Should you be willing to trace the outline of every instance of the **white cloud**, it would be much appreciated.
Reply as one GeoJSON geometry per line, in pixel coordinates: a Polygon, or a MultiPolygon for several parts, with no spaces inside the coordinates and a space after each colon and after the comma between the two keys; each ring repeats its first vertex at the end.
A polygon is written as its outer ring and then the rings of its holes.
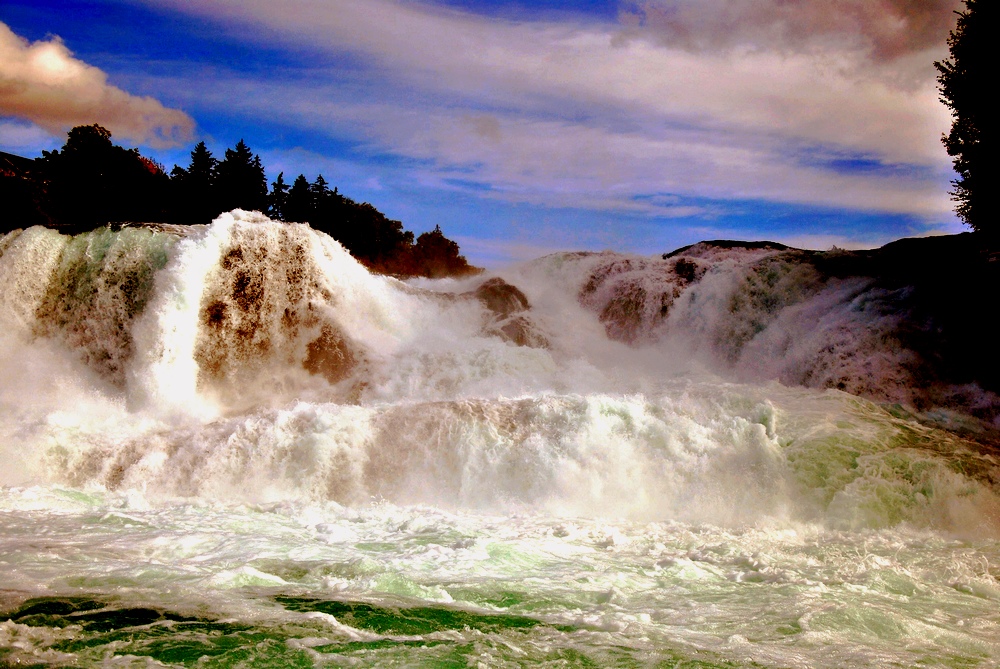
{"type": "MultiPolygon", "coordinates": [[[[665,217],[708,215],[712,212],[683,203],[665,195],[717,199],[759,199],[940,217],[952,208],[946,189],[923,178],[834,171],[801,163],[782,138],[765,134],[721,132],[672,126],[632,128],[590,120],[543,119],[514,111],[472,115],[463,107],[417,103],[403,107],[388,101],[356,101],[356,92],[333,85],[318,85],[313,77],[301,82],[288,80],[262,82],[217,76],[202,85],[186,83],[188,93],[204,102],[218,95],[216,103],[240,115],[325,132],[334,127],[370,142],[377,151],[388,150],[420,166],[409,171],[420,186],[476,193],[479,197],[559,207],[627,212],[665,217]]],[[[311,153],[296,160],[268,158],[273,171],[284,170],[287,177],[313,163],[329,177],[357,171],[356,166],[338,166],[311,153]]]]}
{"type": "MultiPolygon", "coordinates": [[[[663,33],[598,23],[515,22],[475,15],[426,3],[391,0],[292,0],[283,4],[262,0],[162,0],[178,9],[228,23],[244,35],[360,57],[369,82],[352,78],[346,87],[340,71],[316,69],[307,80],[215,81],[198,91],[244,113],[362,139],[375,149],[418,161],[424,182],[444,188],[469,186],[485,197],[558,206],[636,211],[662,216],[696,213],[655,198],[663,194],[729,199],[759,199],[940,217],[952,207],[947,194],[948,158],[938,140],[950,121],[935,88],[932,61],[944,55],[944,45],[932,46],[946,0],[880,0],[889,10],[913,2],[928,4],[919,25],[934,25],[892,52],[893,22],[858,31],[859,40],[842,39],[851,26],[810,0],[815,22],[834,21],[833,27],[813,27],[821,39],[801,48],[768,48],[742,41],[714,50],[673,43],[663,33]],[[900,170],[857,174],[799,160],[815,149],[905,167],[900,170]]],[[[837,0],[857,16],[868,16],[859,0],[837,0]]],[[[809,27],[786,30],[788,44],[809,27]]],[[[768,5],[764,0],[742,0],[747,7],[768,5]]]]}
{"type": "MultiPolygon", "coordinates": [[[[714,130],[775,133],[806,141],[835,144],[856,151],[877,153],[892,161],[945,162],[938,138],[947,125],[948,113],[938,101],[931,62],[899,62],[877,67],[863,54],[850,49],[801,52],[752,48],[696,53],[639,35],[623,40],[620,26],[510,22],[437,8],[431,5],[391,0],[293,0],[282,4],[263,0],[204,0],[196,4],[181,0],[166,0],[183,10],[268,27],[292,41],[306,39],[313,47],[364,54],[380,65],[386,76],[398,77],[422,89],[447,91],[473,102],[491,102],[572,114],[584,108],[609,107],[616,112],[655,121],[692,123],[714,130]]],[[[943,55],[943,42],[934,54],[943,55]]]]}
{"type": "Polygon", "coordinates": [[[184,112],[166,107],[153,98],[134,96],[108,83],[104,72],[77,59],[58,38],[30,43],[12,32],[6,24],[0,23],[0,115],[27,120],[51,134],[59,134],[74,125],[98,123],[108,128],[117,137],[126,138],[141,144],[159,147],[174,145],[191,138],[194,122],[184,112]]]}

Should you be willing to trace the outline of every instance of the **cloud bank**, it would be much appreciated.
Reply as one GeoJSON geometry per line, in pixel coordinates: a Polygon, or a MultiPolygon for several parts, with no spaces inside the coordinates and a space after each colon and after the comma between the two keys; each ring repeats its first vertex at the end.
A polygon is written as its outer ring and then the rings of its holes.
{"type": "Polygon", "coordinates": [[[307,75],[248,81],[235,73],[196,90],[248,115],[355,138],[372,149],[415,161],[424,183],[513,202],[639,212],[662,217],[696,215],[698,210],[676,198],[753,199],[914,215],[936,220],[949,216],[949,160],[938,140],[950,121],[947,110],[939,103],[932,62],[943,56],[953,0],[647,0],[624,9],[620,24],[584,19],[504,20],[424,2],[393,0],[200,0],[156,1],[229,27],[235,38],[319,51],[333,61],[346,55],[355,69],[348,78],[335,65],[311,68],[307,75]]]}
{"type": "MultiPolygon", "coordinates": [[[[196,4],[180,0],[163,0],[182,9],[229,22],[246,23],[300,45],[303,39],[314,48],[365,55],[373,62],[381,76],[403,80],[412,87],[459,96],[468,107],[486,106],[513,107],[520,113],[556,113],[567,115],[598,110],[660,122],[694,123],[712,130],[728,128],[759,131],[881,155],[890,160],[946,161],[938,139],[948,113],[938,101],[931,57],[925,62],[879,69],[853,50],[832,49],[818,53],[789,52],[779,48],[746,48],[695,53],[655,41],[643,34],[632,35],[617,25],[578,25],[547,22],[508,22],[419,3],[390,0],[292,0],[280,4],[259,0],[205,0],[196,4]],[[903,86],[894,75],[904,72],[908,81],[903,86]]],[[[799,2],[770,2],[778,7],[799,2]]]]}
{"type": "Polygon", "coordinates": [[[153,98],[132,95],[108,83],[104,72],[77,59],[58,38],[30,43],[12,32],[7,25],[0,23],[0,115],[28,120],[52,134],[60,134],[74,125],[98,123],[108,128],[115,136],[153,147],[173,146],[189,140],[193,133],[194,121],[182,111],[168,108],[153,98]]]}

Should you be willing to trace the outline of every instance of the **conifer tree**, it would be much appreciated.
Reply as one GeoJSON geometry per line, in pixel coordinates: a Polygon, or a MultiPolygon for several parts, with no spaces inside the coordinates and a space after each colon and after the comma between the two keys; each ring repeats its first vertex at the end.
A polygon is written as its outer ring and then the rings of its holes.
{"type": "Polygon", "coordinates": [[[281,171],[272,185],[268,203],[268,214],[272,219],[279,220],[286,220],[285,215],[285,209],[288,197],[289,186],[284,182],[283,175],[281,171]]]}
{"type": "Polygon", "coordinates": [[[310,222],[314,217],[313,201],[309,183],[303,174],[299,174],[294,181],[290,189],[285,203],[284,220],[295,222],[310,222]]]}
{"type": "Polygon", "coordinates": [[[335,204],[335,192],[330,190],[328,183],[322,174],[318,174],[316,179],[310,186],[310,192],[312,197],[313,217],[311,221],[313,226],[332,236],[337,239],[336,231],[338,227],[337,214],[335,204]]]}
{"type": "Polygon", "coordinates": [[[205,224],[210,222],[223,211],[216,189],[218,162],[208,149],[204,141],[200,141],[190,153],[191,159],[189,166],[186,170],[176,165],[171,174],[175,192],[174,221],[178,223],[191,224],[205,224]]]}
{"type": "Polygon", "coordinates": [[[318,205],[331,193],[327,182],[321,173],[318,174],[316,179],[310,186],[310,191],[313,193],[314,203],[318,205]]]}
{"type": "Polygon", "coordinates": [[[223,160],[217,166],[217,186],[222,210],[226,211],[238,208],[263,212],[267,210],[268,196],[266,177],[259,156],[253,154],[242,138],[233,149],[227,149],[223,160]]]}
{"type": "Polygon", "coordinates": [[[322,174],[318,174],[316,179],[310,186],[313,210],[310,224],[316,229],[336,239],[350,249],[344,238],[345,212],[341,204],[343,198],[336,189],[330,190],[328,183],[322,174]]]}
{"type": "Polygon", "coordinates": [[[1000,7],[995,0],[965,0],[966,11],[958,12],[958,21],[948,40],[950,59],[934,63],[939,72],[938,82],[942,101],[952,110],[953,122],[950,133],[942,139],[960,178],[953,182],[957,214],[989,243],[995,245],[1000,237],[1000,224],[998,220],[997,149],[996,142],[997,104],[993,93],[998,77],[993,41],[998,33],[1000,7]]]}
{"type": "Polygon", "coordinates": [[[204,141],[200,141],[194,148],[191,153],[191,162],[186,172],[187,176],[191,183],[195,184],[203,190],[207,190],[215,185],[218,162],[208,149],[204,141]]]}

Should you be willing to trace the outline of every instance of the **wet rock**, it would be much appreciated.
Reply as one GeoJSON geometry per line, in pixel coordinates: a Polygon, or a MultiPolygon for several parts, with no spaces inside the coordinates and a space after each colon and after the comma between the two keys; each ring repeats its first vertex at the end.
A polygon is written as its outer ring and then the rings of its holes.
{"type": "Polygon", "coordinates": [[[548,348],[550,344],[547,338],[543,335],[529,318],[518,315],[504,320],[491,326],[486,330],[488,334],[499,337],[516,345],[534,348],[548,348]]]}
{"type": "Polygon", "coordinates": [[[335,383],[347,377],[353,370],[357,362],[353,353],[341,333],[330,324],[324,324],[321,329],[320,336],[307,345],[307,356],[302,366],[311,374],[323,376],[331,383],[335,383]]]}
{"type": "Polygon", "coordinates": [[[491,314],[483,329],[485,334],[499,337],[518,346],[538,348],[548,348],[549,342],[526,313],[530,310],[530,303],[522,291],[497,276],[486,281],[473,291],[462,296],[477,299],[491,314]]]}
{"type": "Polygon", "coordinates": [[[488,280],[478,287],[473,294],[484,306],[498,316],[507,317],[530,309],[530,305],[525,295],[519,289],[500,278],[496,277],[488,280]]]}

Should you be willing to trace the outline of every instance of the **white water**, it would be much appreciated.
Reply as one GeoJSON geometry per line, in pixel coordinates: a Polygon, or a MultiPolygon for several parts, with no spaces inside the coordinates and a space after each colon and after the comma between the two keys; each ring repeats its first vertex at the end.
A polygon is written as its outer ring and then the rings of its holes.
{"type": "Polygon", "coordinates": [[[0,663],[216,666],[352,663],[368,666],[587,666],[872,666],[989,666],[999,658],[1000,471],[988,448],[848,393],[777,384],[836,385],[904,404],[916,395],[904,371],[917,353],[885,346],[896,316],[865,311],[865,282],[825,280],[809,267],[761,251],[693,249],[679,270],[675,261],[608,254],[557,254],[491,277],[406,284],[366,273],[335,241],[308,230],[236,211],[183,236],[137,228],[68,238],[37,228],[3,237],[0,355],[0,613],[0,663]],[[38,597],[86,597],[111,610],[149,609],[211,622],[192,633],[175,621],[121,623],[119,637],[77,615],[42,619],[23,612],[38,597]],[[421,608],[520,618],[419,630],[366,623],[314,602],[383,607],[400,621],[421,608]],[[245,634],[211,627],[221,620],[247,626],[245,634]]]}

